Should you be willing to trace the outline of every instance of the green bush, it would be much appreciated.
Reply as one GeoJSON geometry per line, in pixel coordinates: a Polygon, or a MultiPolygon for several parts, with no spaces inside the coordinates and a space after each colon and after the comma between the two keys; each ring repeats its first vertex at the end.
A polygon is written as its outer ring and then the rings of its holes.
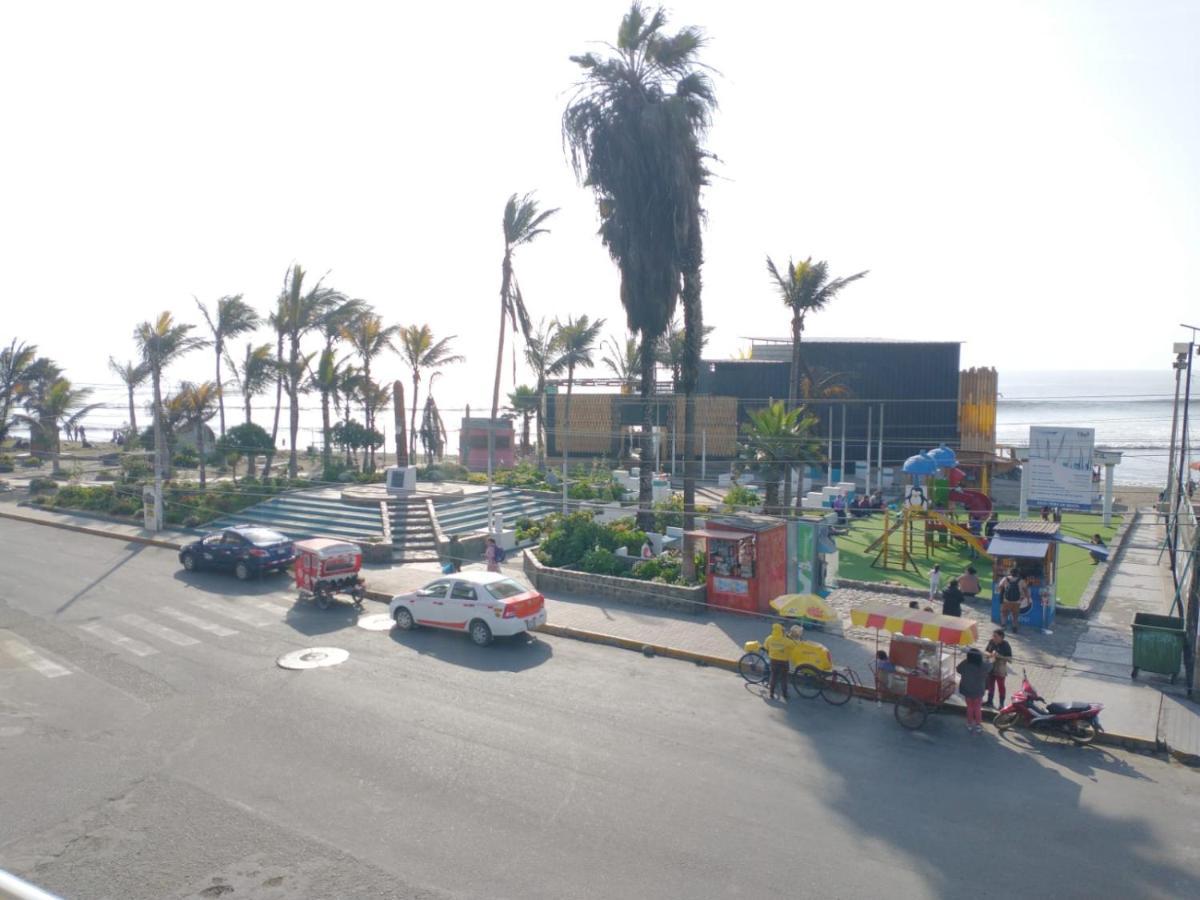
{"type": "Polygon", "coordinates": [[[593,574],[616,576],[623,576],[627,574],[625,566],[617,556],[611,551],[602,548],[592,550],[585,554],[578,564],[577,568],[582,571],[593,574]]]}
{"type": "Polygon", "coordinates": [[[151,475],[151,466],[149,460],[145,456],[134,454],[123,454],[120,458],[120,466],[122,474],[122,480],[126,482],[137,482],[147,478],[151,475]]]}
{"type": "Polygon", "coordinates": [[[419,466],[417,472],[419,480],[436,482],[449,480],[460,481],[466,481],[470,473],[466,467],[452,460],[444,460],[427,466],[419,466]]]}
{"type": "Polygon", "coordinates": [[[174,454],[172,458],[172,465],[177,468],[193,469],[198,467],[199,463],[199,455],[194,447],[186,445],[180,447],[174,454]]]}
{"type": "Polygon", "coordinates": [[[13,472],[15,467],[14,460],[11,456],[5,455],[0,455],[0,473],[9,473],[13,472]]]}
{"type": "Polygon", "coordinates": [[[739,512],[756,507],[762,503],[756,491],[742,485],[735,485],[726,493],[723,504],[723,509],[728,512],[739,512]]]}
{"type": "Polygon", "coordinates": [[[645,533],[637,528],[632,519],[623,519],[605,526],[595,522],[592,511],[578,511],[564,517],[556,514],[549,517],[542,524],[542,540],[538,552],[539,559],[545,564],[558,567],[576,564],[594,549],[602,549],[613,553],[622,546],[630,554],[636,557],[646,539],[645,533]]]}
{"type": "Polygon", "coordinates": [[[35,468],[41,466],[41,459],[34,455],[21,458],[20,465],[25,468],[35,468]]]}
{"type": "Polygon", "coordinates": [[[667,527],[682,527],[683,521],[683,499],[681,494],[672,494],[668,500],[654,504],[653,523],[654,531],[661,534],[665,533],[667,527]]]}
{"type": "Polygon", "coordinates": [[[48,493],[57,491],[59,486],[53,479],[45,477],[36,477],[30,480],[29,488],[31,493],[48,493]]]}

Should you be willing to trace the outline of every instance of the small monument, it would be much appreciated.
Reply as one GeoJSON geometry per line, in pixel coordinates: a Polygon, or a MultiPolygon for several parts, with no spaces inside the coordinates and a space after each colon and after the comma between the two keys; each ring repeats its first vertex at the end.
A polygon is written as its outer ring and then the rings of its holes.
{"type": "Polygon", "coordinates": [[[387,493],[391,495],[406,496],[415,493],[417,488],[417,467],[411,466],[396,466],[388,467],[385,471],[385,482],[387,493]]]}

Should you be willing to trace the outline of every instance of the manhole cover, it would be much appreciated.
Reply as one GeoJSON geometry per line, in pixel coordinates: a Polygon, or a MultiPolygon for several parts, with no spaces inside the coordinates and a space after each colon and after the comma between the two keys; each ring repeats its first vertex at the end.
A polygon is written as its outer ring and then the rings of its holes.
{"type": "Polygon", "coordinates": [[[337,665],[349,658],[349,652],[343,649],[330,647],[315,647],[290,652],[277,659],[277,665],[282,668],[296,670],[310,669],[337,665]]]}
{"type": "Polygon", "coordinates": [[[357,621],[358,627],[371,631],[387,631],[391,629],[394,623],[388,614],[378,613],[374,614],[360,615],[357,621]]]}

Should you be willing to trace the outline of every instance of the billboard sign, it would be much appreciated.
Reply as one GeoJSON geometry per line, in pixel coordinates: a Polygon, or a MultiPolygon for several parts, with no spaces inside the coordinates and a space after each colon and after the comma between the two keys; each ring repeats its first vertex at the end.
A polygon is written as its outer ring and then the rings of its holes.
{"type": "Polygon", "coordinates": [[[1092,461],[1095,435],[1094,429],[1085,428],[1030,426],[1029,456],[1024,477],[1027,481],[1028,504],[1036,507],[1045,506],[1078,509],[1090,509],[1093,501],[1092,461]]]}

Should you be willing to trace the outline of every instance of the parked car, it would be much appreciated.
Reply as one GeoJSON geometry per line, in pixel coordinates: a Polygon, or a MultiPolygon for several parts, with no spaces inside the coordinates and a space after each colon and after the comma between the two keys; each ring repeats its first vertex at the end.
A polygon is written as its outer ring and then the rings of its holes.
{"type": "Polygon", "coordinates": [[[295,558],[293,543],[283,534],[260,526],[240,525],[211,533],[196,541],[181,548],[179,555],[180,562],[187,571],[210,569],[232,571],[239,580],[246,580],[269,572],[287,569],[295,558]]]}
{"type": "Polygon", "coordinates": [[[389,604],[390,615],[401,630],[410,630],[421,625],[466,632],[475,644],[486,647],[497,636],[513,636],[535,629],[546,622],[544,599],[542,594],[501,573],[480,571],[469,571],[444,575],[416,591],[395,596],[389,604]]]}

